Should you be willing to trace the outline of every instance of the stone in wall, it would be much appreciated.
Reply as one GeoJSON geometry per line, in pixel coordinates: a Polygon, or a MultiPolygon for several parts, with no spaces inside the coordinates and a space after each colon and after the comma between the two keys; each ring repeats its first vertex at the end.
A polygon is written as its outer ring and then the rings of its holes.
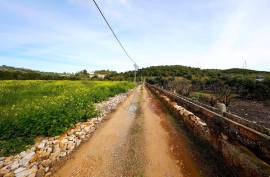
{"type": "MultiPolygon", "coordinates": [[[[185,109],[179,105],[177,105],[166,96],[157,92],[157,94],[167,106],[177,114],[179,118],[183,120],[191,132],[192,132],[202,139],[208,141],[210,145],[221,153],[227,163],[227,165],[231,167],[236,171],[239,176],[252,177],[270,177],[270,165],[258,157],[246,147],[240,143],[232,140],[229,136],[224,133],[226,132],[221,132],[217,134],[216,132],[211,132],[206,123],[192,113],[185,109]]],[[[155,89],[149,88],[155,93],[155,89]]],[[[249,133],[246,131],[241,134],[249,133]]],[[[242,129],[238,130],[241,131],[242,129]]]]}

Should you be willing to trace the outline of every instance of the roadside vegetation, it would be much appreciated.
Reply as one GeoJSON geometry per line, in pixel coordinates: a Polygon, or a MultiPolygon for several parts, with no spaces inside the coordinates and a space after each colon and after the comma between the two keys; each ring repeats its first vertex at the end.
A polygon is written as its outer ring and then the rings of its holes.
{"type": "Polygon", "coordinates": [[[98,115],[97,111],[94,104],[105,100],[117,94],[125,92],[134,87],[134,83],[122,81],[101,81],[40,81],[42,80],[32,81],[9,80],[0,82],[0,156],[5,156],[19,152],[25,149],[29,145],[34,143],[34,138],[38,136],[55,136],[64,132],[78,122],[87,120],[98,115]]]}
{"type": "MultiPolygon", "coordinates": [[[[155,66],[139,69],[136,76],[143,76],[148,83],[158,85],[166,89],[191,98],[192,99],[211,106],[217,106],[217,103],[224,103],[227,107],[227,111],[233,113],[256,123],[263,126],[270,128],[270,122],[269,124],[270,114],[270,72],[236,68],[223,70],[217,69],[204,69],[189,67],[178,65],[172,66],[155,66]]],[[[128,72],[120,73],[114,73],[107,77],[113,80],[132,80],[134,75],[133,70],[128,72]]]]}
{"type": "MultiPolygon", "coordinates": [[[[270,122],[269,124],[270,114],[270,72],[236,68],[224,70],[214,69],[204,69],[189,67],[178,65],[173,65],[169,66],[155,66],[139,69],[137,72],[137,81],[142,81],[139,79],[144,79],[149,83],[158,85],[164,88],[211,106],[216,106],[218,102],[223,103],[228,107],[227,111],[234,113],[240,116],[270,128],[270,122]]],[[[0,80],[12,79],[49,80],[82,80],[77,82],[79,82],[91,85],[89,81],[94,81],[98,80],[107,81],[134,81],[134,71],[118,73],[110,70],[103,70],[92,72],[84,70],[74,73],[56,73],[35,71],[27,69],[4,66],[0,66],[0,80]]],[[[35,90],[36,84],[25,85],[21,84],[18,88],[15,85],[8,90],[9,94],[5,93],[4,97],[0,95],[0,104],[1,114],[8,114],[0,117],[17,117],[11,116],[10,112],[16,115],[16,111],[10,109],[18,109],[17,102],[23,105],[21,108],[24,109],[24,104],[22,100],[25,95],[35,103],[36,98],[44,96],[48,97],[43,99],[58,98],[57,105],[60,100],[65,98],[60,98],[59,95],[71,95],[75,94],[74,87],[70,84],[64,86],[60,85],[55,85],[50,91],[50,86],[39,87],[35,90]],[[32,87],[31,91],[28,89],[19,93],[18,91],[25,87],[32,87]],[[15,105],[15,108],[13,108],[9,105],[15,105]]],[[[53,132],[62,131],[62,127],[55,130],[53,132]]],[[[92,97],[94,103],[99,98],[92,97]]]]}
{"type": "MultiPolygon", "coordinates": [[[[244,69],[230,69],[226,70],[208,69],[203,69],[180,66],[160,66],[145,68],[141,69],[138,73],[138,75],[142,74],[143,76],[147,76],[148,82],[162,86],[168,88],[171,82],[181,79],[191,82],[192,85],[191,90],[194,91],[207,92],[211,92],[214,94],[222,93],[222,95],[216,95],[219,97],[223,97],[231,93],[235,93],[240,97],[244,99],[250,99],[263,100],[270,99],[270,72],[263,71],[259,71],[244,69]]],[[[128,73],[123,74],[127,77],[128,73]]]]}
{"type": "MultiPolygon", "coordinates": [[[[98,70],[94,72],[89,71],[85,70],[86,69],[74,73],[70,73],[66,72],[62,73],[50,72],[45,72],[34,70],[22,68],[14,67],[3,65],[1,66],[0,67],[0,80],[104,80],[105,76],[113,75],[117,73],[118,72],[106,70],[98,70]]],[[[110,78],[106,78],[106,80],[111,80],[110,78]]]]}

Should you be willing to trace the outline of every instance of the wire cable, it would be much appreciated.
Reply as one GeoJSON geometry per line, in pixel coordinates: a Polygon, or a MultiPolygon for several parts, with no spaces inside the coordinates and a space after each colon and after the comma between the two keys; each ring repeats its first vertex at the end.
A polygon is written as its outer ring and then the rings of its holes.
{"type": "Polygon", "coordinates": [[[120,46],[129,59],[136,65],[137,65],[135,61],[136,60],[133,60],[126,50],[121,42],[114,31],[111,26],[107,20],[105,16],[98,5],[95,0],[92,0],[100,13],[102,16],[107,25],[117,41],[120,46]]]}

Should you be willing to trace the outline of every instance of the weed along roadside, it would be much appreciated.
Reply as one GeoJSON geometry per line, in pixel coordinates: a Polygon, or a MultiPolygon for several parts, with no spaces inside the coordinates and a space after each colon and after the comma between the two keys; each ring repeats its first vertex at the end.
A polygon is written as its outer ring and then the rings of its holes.
{"type": "Polygon", "coordinates": [[[93,133],[97,126],[108,113],[115,109],[117,105],[127,97],[128,93],[124,93],[135,86],[133,83],[125,82],[103,82],[81,81],[6,81],[0,86],[5,89],[0,90],[1,97],[10,95],[9,93],[14,94],[12,87],[23,87],[15,92],[19,97],[11,103],[1,103],[0,108],[1,113],[0,126],[0,136],[1,156],[12,154],[16,154],[6,157],[0,157],[0,176],[6,175],[7,176],[30,176],[50,174],[50,170],[56,162],[64,158],[69,154],[93,133]],[[36,143],[33,140],[38,136],[36,143]],[[36,88],[32,91],[30,88],[36,88]],[[65,90],[68,90],[68,95],[65,90]]]}
{"type": "Polygon", "coordinates": [[[30,144],[34,144],[34,138],[38,136],[56,136],[66,131],[76,123],[93,117],[97,117],[98,113],[95,109],[94,104],[105,100],[110,97],[120,93],[122,93],[133,87],[133,83],[123,82],[99,82],[77,81],[2,81],[0,87],[1,87],[0,92],[1,99],[0,108],[1,119],[0,120],[0,156],[5,156],[17,153],[25,149],[30,144]]]}

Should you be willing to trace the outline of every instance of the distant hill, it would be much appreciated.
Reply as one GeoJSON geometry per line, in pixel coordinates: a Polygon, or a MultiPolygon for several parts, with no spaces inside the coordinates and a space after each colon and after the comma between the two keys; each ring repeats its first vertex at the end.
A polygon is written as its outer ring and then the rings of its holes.
{"type": "Polygon", "coordinates": [[[47,72],[43,72],[29,69],[13,67],[12,67],[4,65],[0,66],[0,80],[14,80],[12,79],[21,80],[54,80],[73,79],[79,79],[74,76],[74,75],[66,73],[61,73],[47,72]]]}
{"type": "MultiPolygon", "coordinates": [[[[46,72],[28,69],[22,68],[14,67],[3,65],[1,66],[0,67],[0,80],[91,80],[102,80],[108,75],[117,74],[117,72],[108,70],[98,70],[94,72],[90,72],[86,70],[79,71],[75,73],[64,73],[50,72],[46,72]]],[[[111,79],[109,77],[105,79],[111,79]]]]}
{"type": "MultiPolygon", "coordinates": [[[[222,70],[220,69],[203,69],[197,68],[178,65],[166,65],[164,66],[153,66],[145,68],[139,69],[137,72],[137,80],[141,80],[141,76],[148,82],[152,84],[157,84],[165,88],[168,87],[168,83],[177,80],[182,79],[180,80],[186,79],[192,86],[192,90],[202,91],[206,90],[211,91],[216,91],[217,93],[217,88],[224,88],[228,87],[235,93],[239,95],[244,98],[260,99],[261,100],[270,99],[270,72],[236,68],[222,70]]],[[[115,80],[134,80],[134,71],[125,72],[114,74],[107,76],[108,79],[115,80]]]]}
{"type": "MultiPolygon", "coordinates": [[[[164,77],[182,77],[186,78],[190,80],[206,80],[216,78],[222,78],[226,77],[233,78],[243,78],[256,79],[257,77],[270,79],[270,72],[235,68],[223,70],[217,69],[202,69],[193,67],[189,67],[180,65],[166,65],[162,66],[153,66],[140,69],[137,72],[137,77],[143,76],[147,78],[164,77]]],[[[133,80],[134,75],[134,71],[130,71],[119,73],[114,71],[106,70],[100,70],[93,73],[89,73],[85,70],[73,74],[69,73],[65,73],[45,72],[28,69],[8,66],[2,65],[4,66],[0,66],[0,80],[16,79],[27,80],[25,79],[34,80],[60,80],[65,79],[70,80],[83,79],[91,77],[90,75],[104,75],[105,79],[112,80],[133,80]]],[[[98,77],[94,77],[94,79],[98,79],[98,77]]]]}
{"type": "MultiPolygon", "coordinates": [[[[210,77],[242,77],[246,77],[255,79],[258,76],[262,76],[266,78],[270,78],[270,72],[264,71],[260,71],[245,69],[235,68],[223,70],[219,69],[202,69],[198,68],[179,65],[165,65],[163,66],[154,66],[143,68],[138,70],[137,74],[138,76],[151,77],[184,77],[190,80],[193,79],[206,79],[210,77]]],[[[120,79],[125,79],[134,77],[134,71],[130,71],[121,73],[115,74],[113,74],[113,78],[117,80],[120,79]]]]}

